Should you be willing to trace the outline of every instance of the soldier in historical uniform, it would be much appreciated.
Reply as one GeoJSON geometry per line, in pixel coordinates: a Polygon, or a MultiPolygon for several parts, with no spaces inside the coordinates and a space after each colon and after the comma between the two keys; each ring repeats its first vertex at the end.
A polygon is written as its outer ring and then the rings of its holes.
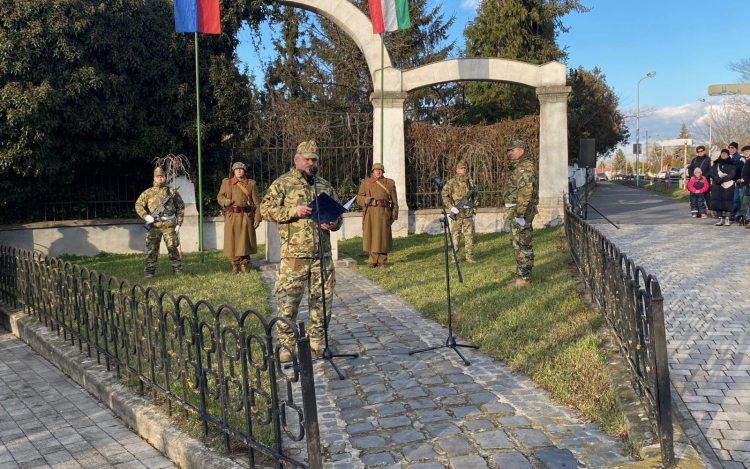
{"type": "Polygon", "coordinates": [[[380,163],[374,163],[372,169],[372,177],[363,179],[358,190],[357,203],[363,207],[363,250],[369,253],[369,267],[385,266],[387,262],[387,253],[393,250],[391,225],[398,217],[398,205],[395,181],[384,177],[384,166],[380,163]]]}
{"type": "Polygon", "coordinates": [[[135,208],[138,215],[151,225],[151,229],[146,233],[146,246],[147,254],[145,262],[144,274],[145,278],[154,277],[161,239],[164,238],[174,275],[181,275],[182,271],[181,259],[179,253],[179,232],[184,216],[184,202],[179,194],[166,184],[166,172],[158,166],[154,171],[154,179],[153,186],[142,193],[136,201],[135,208]],[[157,208],[173,191],[175,195],[166,203],[164,211],[155,217],[151,215],[157,208]]]}
{"type": "Polygon", "coordinates": [[[537,173],[531,160],[526,152],[527,147],[524,141],[515,139],[510,141],[507,147],[509,162],[503,196],[505,204],[505,214],[510,224],[510,234],[511,244],[517,264],[516,277],[509,283],[516,286],[528,286],[530,276],[534,262],[534,257],[532,241],[532,224],[534,217],[537,213],[538,195],[538,182],[537,173]]]}
{"type": "Polygon", "coordinates": [[[450,212],[451,221],[450,228],[454,246],[458,250],[460,235],[463,234],[465,248],[466,262],[475,263],[473,251],[476,237],[474,218],[476,211],[474,205],[475,193],[465,203],[461,203],[465,196],[475,187],[475,182],[467,175],[467,165],[461,160],[456,167],[456,175],[446,182],[442,190],[443,203],[450,212]]]}
{"type": "Polygon", "coordinates": [[[228,257],[232,264],[232,274],[237,274],[240,270],[244,273],[248,272],[247,265],[250,261],[250,255],[257,253],[256,230],[261,220],[261,214],[259,209],[260,201],[255,181],[245,177],[246,166],[242,162],[237,162],[232,166],[234,177],[224,179],[217,197],[217,201],[224,209],[225,217],[223,254],[228,257]]]}
{"type": "MultiPolygon", "coordinates": [[[[281,260],[274,291],[278,301],[278,315],[296,323],[299,305],[309,281],[309,318],[307,324],[307,332],[312,350],[319,355],[324,349],[324,323],[321,286],[322,281],[319,251],[321,244],[317,225],[308,217],[313,210],[308,206],[314,199],[313,175],[316,171],[318,162],[317,147],[314,141],[307,141],[299,144],[294,160],[294,168],[281,176],[271,184],[260,205],[263,220],[279,223],[281,260]]],[[[323,236],[322,243],[326,269],[328,273],[324,296],[330,301],[335,283],[335,272],[331,254],[330,231],[337,231],[341,224],[341,217],[328,224],[322,224],[323,236]]],[[[285,323],[277,322],[277,330],[280,343],[292,350],[296,344],[292,330],[285,323]]],[[[317,181],[317,194],[325,193],[338,202],[338,196],[330,183],[318,176],[317,181]]],[[[285,363],[293,358],[286,348],[282,348],[279,359],[285,363]]],[[[330,319],[330,306],[326,310],[330,319]]]]}

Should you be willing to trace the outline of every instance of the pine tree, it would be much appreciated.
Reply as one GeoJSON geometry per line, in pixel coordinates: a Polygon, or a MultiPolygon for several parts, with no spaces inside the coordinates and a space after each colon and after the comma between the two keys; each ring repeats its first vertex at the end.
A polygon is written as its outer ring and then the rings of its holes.
{"type": "Polygon", "coordinates": [[[620,171],[624,172],[627,168],[627,161],[623,151],[620,147],[616,152],[614,157],[612,161],[611,168],[612,171],[620,171]]]}
{"type": "MultiPolygon", "coordinates": [[[[463,31],[466,38],[466,57],[493,57],[517,60],[535,64],[542,64],[552,61],[565,61],[567,57],[566,49],[561,49],[556,42],[559,33],[568,31],[562,23],[562,17],[571,12],[584,12],[589,10],[580,4],[580,0],[481,0],[475,20],[463,31]]],[[[478,82],[466,85],[467,94],[472,104],[472,112],[468,118],[469,122],[496,122],[503,118],[516,118],[537,113],[539,106],[533,89],[517,85],[478,82]]]]}

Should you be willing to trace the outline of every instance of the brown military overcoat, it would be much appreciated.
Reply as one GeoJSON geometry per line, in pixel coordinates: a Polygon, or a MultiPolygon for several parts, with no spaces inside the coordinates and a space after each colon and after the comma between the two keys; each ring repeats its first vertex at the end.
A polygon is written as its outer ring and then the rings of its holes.
{"type": "Polygon", "coordinates": [[[393,179],[369,177],[363,180],[358,190],[357,203],[364,208],[363,223],[363,250],[367,252],[387,253],[393,251],[391,225],[398,217],[398,204],[395,183],[393,179]],[[368,205],[369,200],[384,201],[387,206],[380,204],[376,206],[368,205]]]}
{"type": "Polygon", "coordinates": [[[229,179],[225,178],[216,199],[222,207],[253,207],[252,212],[233,212],[225,209],[224,242],[223,253],[230,259],[242,256],[247,256],[257,253],[257,244],[255,231],[261,220],[260,207],[260,200],[257,190],[255,181],[251,179],[244,179],[238,180],[234,178],[229,179]],[[241,189],[240,184],[247,190],[249,196],[241,189]],[[235,203],[230,203],[231,199],[235,203]]]}

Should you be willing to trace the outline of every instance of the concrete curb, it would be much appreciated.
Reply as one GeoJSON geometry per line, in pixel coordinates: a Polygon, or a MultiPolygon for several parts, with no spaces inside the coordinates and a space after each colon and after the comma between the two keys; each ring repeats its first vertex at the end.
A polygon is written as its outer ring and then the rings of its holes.
{"type": "Polygon", "coordinates": [[[182,469],[243,469],[242,465],[227,458],[180,430],[176,424],[159,408],[150,403],[148,399],[138,396],[115,378],[114,373],[107,371],[105,366],[97,364],[96,359],[87,357],[36,320],[21,311],[14,311],[6,304],[0,304],[0,318],[3,324],[10,326],[9,331],[66,374],[92,395],[106,405],[135,432],[182,469]]]}

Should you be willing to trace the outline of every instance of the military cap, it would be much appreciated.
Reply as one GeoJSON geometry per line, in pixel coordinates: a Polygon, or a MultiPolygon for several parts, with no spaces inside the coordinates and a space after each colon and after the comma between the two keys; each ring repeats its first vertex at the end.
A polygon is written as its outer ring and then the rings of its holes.
{"type": "Polygon", "coordinates": [[[731,142],[728,146],[728,147],[732,147],[736,149],[740,148],[739,147],[737,142],[731,142]]]}
{"type": "Polygon", "coordinates": [[[384,167],[385,166],[381,163],[374,163],[372,167],[372,170],[380,170],[384,172],[385,172],[384,167]]]}
{"type": "Polygon", "coordinates": [[[298,145],[297,150],[297,154],[304,158],[313,159],[318,159],[318,155],[316,154],[317,150],[317,144],[313,139],[308,141],[304,141],[298,145]]]}
{"type": "Polygon", "coordinates": [[[458,162],[456,166],[456,169],[466,169],[467,167],[466,163],[462,160],[458,162]]]}
{"type": "Polygon", "coordinates": [[[162,176],[166,177],[166,173],[164,169],[160,167],[157,166],[154,170],[153,176],[162,176]]]}
{"type": "Polygon", "coordinates": [[[524,141],[520,139],[511,139],[508,143],[507,147],[507,151],[515,148],[521,148],[525,150],[527,148],[526,145],[525,141],[524,141]]]}
{"type": "Polygon", "coordinates": [[[233,170],[239,169],[246,170],[246,166],[244,163],[240,162],[237,162],[233,164],[232,169],[233,170]]]}
{"type": "Polygon", "coordinates": [[[741,150],[742,151],[750,150],[750,146],[746,145],[747,146],[743,146],[741,150]]]}

